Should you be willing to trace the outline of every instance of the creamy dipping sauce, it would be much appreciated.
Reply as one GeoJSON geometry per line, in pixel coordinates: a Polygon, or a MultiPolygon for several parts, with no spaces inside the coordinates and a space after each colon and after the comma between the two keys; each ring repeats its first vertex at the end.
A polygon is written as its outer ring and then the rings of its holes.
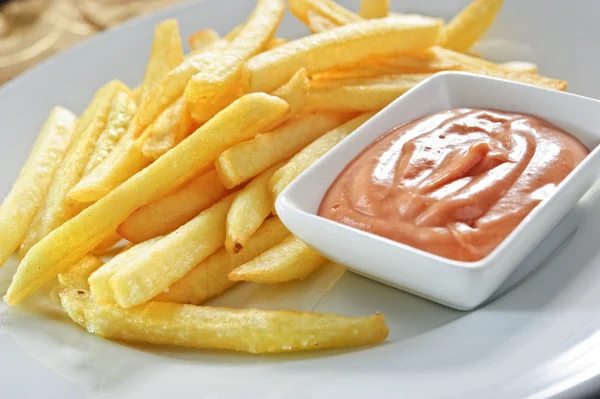
{"type": "Polygon", "coordinates": [[[326,218],[447,258],[463,261],[476,261],[482,259],[501,243],[533,209],[538,204],[552,194],[558,185],[588,154],[589,150],[572,135],[542,119],[528,115],[481,109],[454,109],[431,115],[393,129],[373,143],[351,162],[330,187],[321,203],[318,214],[326,218]]]}

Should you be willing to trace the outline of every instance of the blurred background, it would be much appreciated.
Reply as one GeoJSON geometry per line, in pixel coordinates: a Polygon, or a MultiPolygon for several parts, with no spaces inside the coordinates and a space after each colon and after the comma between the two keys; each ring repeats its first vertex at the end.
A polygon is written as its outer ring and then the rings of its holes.
{"type": "Polygon", "coordinates": [[[119,24],[129,19],[186,0],[0,0],[0,85],[22,72],[52,55],[103,30],[119,24]]]}

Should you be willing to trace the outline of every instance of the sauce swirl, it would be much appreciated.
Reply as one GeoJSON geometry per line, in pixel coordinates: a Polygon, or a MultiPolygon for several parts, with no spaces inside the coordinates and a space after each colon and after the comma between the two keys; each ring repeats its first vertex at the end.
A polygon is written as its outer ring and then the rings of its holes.
{"type": "Polygon", "coordinates": [[[351,162],[330,187],[322,201],[318,214],[326,218],[447,258],[463,261],[476,261],[482,259],[501,243],[533,209],[538,204],[552,194],[558,185],[588,154],[589,150],[572,135],[542,119],[530,115],[510,113],[493,110],[464,108],[445,111],[431,115],[393,129],[373,143],[351,162]]]}

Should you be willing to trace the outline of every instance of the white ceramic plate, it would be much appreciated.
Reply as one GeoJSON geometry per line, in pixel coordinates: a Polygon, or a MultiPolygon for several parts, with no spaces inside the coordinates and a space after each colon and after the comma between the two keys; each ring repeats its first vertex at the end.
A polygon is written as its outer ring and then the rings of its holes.
{"type": "MultiPolygon", "coordinates": [[[[600,223],[598,196],[588,196],[589,201],[576,209],[581,219],[575,234],[560,246],[560,239],[546,240],[541,246],[558,248],[547,262],[537,258],[519,271],[521,277],[541,262],[543,266],[535,274],[488,305],[468,314],[454,311],[346,272],[314,309],[361,316],[380,309],[387,316],[391,334],[386,344],[367,349],[294,356],[249,356],[217,352],[203,352],[166,348],[132,347],[96,338],[67,322],[63,314],[50,305],[45,309],[9,309],[0,304],[0,398],[120,398],[189,397],[204,398],[368,398],[383,397],[414,398],[466,398],[577,397],[595,388],[600,383],[600,250],[596,236],[600,223]]],[[[244,20],[254,3],[247,0],[205,0],[140,19],[90,40],[34,69],[0,89],[0,119],[3,123],[0,138],[0,195],[4,197],[25,158],[35,134],[53,104],[62,104],[80,113],[96,88],[110,79],[119,78],[134,86],[142,76],[155,22],[167,17],[178,17],[184,36],[201,27],[212,27],[223,33],[244,20]]],[[[594,0],[565,1],[561,0],[506,0],[505,10],[478,52],[499,61],[518,59],[540,63],[542,73],[570,80],[570,91],[600,99],[600,81],[597,77],[600,3],[594,0]]],[[[465,0],[392,0],[395,11],[417,12],[448,17],[469,1],[465,0]]],[[[280,34],[290,38],[306,31],[292,17],[287,17],[280,34]]],[[[0,294],[5,292],[14,262],[0,269],[0,294]]],[[[570,229],[579,217],[560,224],[558,234],[570,229]]],[[[356,9],[357,1],[342,2],[356,9]]]]}

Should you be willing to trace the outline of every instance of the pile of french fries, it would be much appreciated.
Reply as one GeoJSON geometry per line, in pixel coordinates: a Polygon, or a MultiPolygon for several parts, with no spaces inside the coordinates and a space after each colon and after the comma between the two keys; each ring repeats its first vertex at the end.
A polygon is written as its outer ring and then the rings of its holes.
{"type": "Polygon", "coordinates": [[[374,344],[386,339],[388,332],[383,315],[357,318],[307,312],[214,308],[201,305],[242,281],[270,284],[303,279],[326,263],[326,259],[291,234],[276,216],[273,201],[297,176],[386,105],[432,74],[446,70],[462,70],[563,90],[566,82],[536,75],[536,66],[528,63],[496,64],[466,53],[493,23],[503,0],[476,0],[448,23],[427,16],[390,13],[387,0],[364,0],[357,14],[329,0],[288,0],[292,13],[314,33],[292,41],[274,36],[286,9],[283,0],[260,0],[246,22],[223,37],[206,28],[189,37],[190,53],[184,54],[177,22],[169,19],[156,26],[149,62],[141,86],[132,89],[115,79],[100,89],[80,117],[59,106],[51,112],[26,163],[0,211],[0,265],[16,250],[22,260],[4,299],[11,305],[19,304],[38,289],[59,279],[61,304],[72,320],[96,335],[119,340],[265,353],[287,352],[374,344]],[[105,264],[100,258],[124,238],[129,244],[105,264]]]}

